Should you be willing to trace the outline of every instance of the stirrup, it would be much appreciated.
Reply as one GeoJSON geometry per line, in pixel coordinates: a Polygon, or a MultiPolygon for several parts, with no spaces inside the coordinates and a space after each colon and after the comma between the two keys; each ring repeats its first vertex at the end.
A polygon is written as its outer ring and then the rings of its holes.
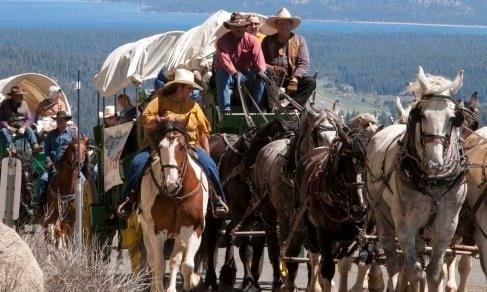
{"type": "Polygon", "coordinates": [[[117,215],[121,218],[127,220],[130,216],[132,212],[134,209],[134,203],[131,199],[130,197],[127,197],[124,202],[119,205],[117,209],[117,215]]]}
{"type": "Polygon", "coordinates": [[[213,216],[216,218],[224,218],[229,212],[229,208],[223,201],[220,197],[216,196],[212,205],[213,209],[213,216]]]}

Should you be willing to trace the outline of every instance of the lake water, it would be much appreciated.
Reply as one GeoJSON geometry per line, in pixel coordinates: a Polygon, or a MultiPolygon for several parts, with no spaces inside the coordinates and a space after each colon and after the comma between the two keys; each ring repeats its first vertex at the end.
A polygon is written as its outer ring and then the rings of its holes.
{"type": "MultiPolygon", "coordinates": [[[[209,14],[171,13],[157,13],[142,11],[137,4],[127,3],[93,2],[78,0],[0,0],[0,27],[35,28],[119,28],[162,29],[180,29],[184,30],[197,25],[207,18],[209,14]]],[[[319,21],[304,21],[299,30],[308,31],[363,32],[407,32],[463,34],[487,35],[487,27],[451,26],[407,24],[319,21]]]]}

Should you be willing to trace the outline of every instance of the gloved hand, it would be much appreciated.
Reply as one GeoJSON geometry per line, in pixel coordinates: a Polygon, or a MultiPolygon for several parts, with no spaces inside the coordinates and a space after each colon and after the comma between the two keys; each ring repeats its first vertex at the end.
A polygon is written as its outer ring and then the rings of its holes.
{"type": "Polygon", "coordinates": [[[287,87],[287,91],[290,92],[296,92],[297,90],[298,85],[298,81],[296,77],[293,77],[289,82],[287,87]]]}
{"type": "Polygon", "coordinates": [[[26,129],[24,128],[26,127],[21,127],[18,129],[18,133],[21,135],[23,135],[24,134],[26,129]]]}

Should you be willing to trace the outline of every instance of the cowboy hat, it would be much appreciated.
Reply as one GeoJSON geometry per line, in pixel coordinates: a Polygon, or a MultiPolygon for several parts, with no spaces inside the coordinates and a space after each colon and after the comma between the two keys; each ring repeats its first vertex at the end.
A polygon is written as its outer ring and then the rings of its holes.
{"type": "Polygon", "coordinates": [[[279,20],[287,20],[291,21],[291,30],[293,30],[297,28],[301,23],[301,19],[297,17],[292,17],[290,12],[285,8],[281,8],[276,14],[277,15],[267,18],[266,23],[269,27],[276,28],[276,22],[279,20]]]}
{"type": "Polygon", "coordinates": [[[111,105],[109,105],[105,107],[103,112],[99,112],[99,118],[108,118],[116,116],[117,114],[115,110],[115,106],[111,105]]]}
{"type": "Polygon", "coordinates": [[[55,115],[57,116],[51,117],[51,118],[55,120],[65,119],[66,120],[71,120],[72,116],[68,114],[64,111],[60,111],[55,115]]]}
{"type": "Polygon", "coordinates": [[[28,93],[22,90],[17,86],[13,86],[12,88],[11,86],[10,92],[9,92],[6,94],[12,97],[16,95],[21,95],[23,96],[27,94],[28,93]]]}
{"type": "Polygon", "coordinates": [[[188,70],[184,69],[176,69],[175,72],[174,76],[174,80],[171,81],[165,84],[165,85],[161,90],[162,94],[166,90],[171,86],[175,84],[183,84],[192,85],[194,89],[195,88],[201,90],[203,90],[203,88],[194,82],[194,73],[188,70]]]}
{"type": "Polygon", "coordinates": [[[247,17],[246,17],[240,13],[236,12],[232,12],[231,16],[229,21],[225,21],[223,24],[225,28],[230,29],[233,27],[244,27],[248,25],[250,23],[247,21],[247,17]]]}
{"type": "Polygon", "coordinates": [[[50,86],[48,90],[48,96],[49,98],[53,96],[54,94],[59,93],[61,92],[61,88],[57,86],[53,86],[55,85],[51,86],[50,86]]]}

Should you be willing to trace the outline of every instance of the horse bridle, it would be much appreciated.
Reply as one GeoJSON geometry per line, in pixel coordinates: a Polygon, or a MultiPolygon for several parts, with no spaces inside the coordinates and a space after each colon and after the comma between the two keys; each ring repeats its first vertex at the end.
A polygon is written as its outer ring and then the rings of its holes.
{"type": "MultiPolygon", "coordinates": [[[[188,158],[187,151],[188,147],[185,141],[184,144],[184,153],[185,151],[184,159],[182,163],[181,167],[176,164],[163,164],[161,157],[159,157],[159,163],[161,168],[162,178],[161,184],[159,185],[156,180],[152,169],[150,169],[151,176],[160,193],[160,194],[164,194],[169,197],[175,197],[181,192],[183,185],[183,181],[187,170],[188,164],[188,158]],[[169,192],[165,183],[165,169],[176,169],[178,173],[178,179],[176,183],[176,188],[169,192]]],[[[174,135],[167,138],[173,141],[180,138],[186,136],[180,132],[178,135],[174,135]]]]}

